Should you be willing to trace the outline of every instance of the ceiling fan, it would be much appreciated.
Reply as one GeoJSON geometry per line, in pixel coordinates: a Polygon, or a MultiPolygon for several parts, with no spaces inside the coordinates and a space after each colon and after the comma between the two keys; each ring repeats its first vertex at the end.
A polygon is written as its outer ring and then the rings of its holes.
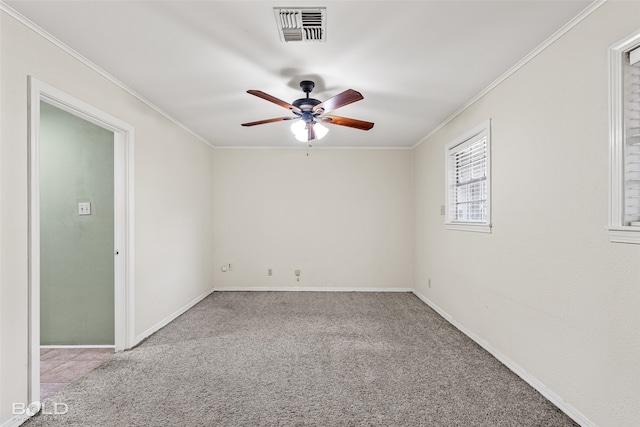
{"type": "Polygon", "coordinates": [[[373,127],[374,123],[361,120],[330,115],[324,115],[325,112],[335,110],[341,107],[363,99],[362,93],[349,89],[323,102],[308,96],[315,86],[313,81],[305,80],[300,82],[300,86],[306,97],[294,101],[290,104],[259,90],[250,90],[246,92],[276,104],[291,111],[295,116],[275,118],[246,123],[241,126],[251,126],[282,121],[297,120],[290,128],[298,140],[305,142],[321,138],[329,131],[322,123],[349,127],[367,131],[373,127]]]}

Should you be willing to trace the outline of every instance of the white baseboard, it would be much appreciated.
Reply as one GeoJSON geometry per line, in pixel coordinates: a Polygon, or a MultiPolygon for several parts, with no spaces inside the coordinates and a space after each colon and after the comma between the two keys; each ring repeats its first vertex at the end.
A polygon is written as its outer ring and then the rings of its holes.
{"type": "Polygon", "coordinates": [[[194,299],[165,318],[159,322],[136,337],[133,346],[137,345],[139,343],[144,339],[168,324],[182,314],[212,293],[215,290],[212,288],[194,299]]]}
{"type": "Polygon", "coordinates": [[[303,291],[318,292],[407,292],[405,293],[413,292],[413,288],[371,288],[349,287],[312,287],[307,286],[303,287],[216,287],[215,292],[226,291],[232,291],[236,292],[247,291],[284,292],[288,291],[297,292],[303,291]]]}
{"type": "Polygon", "coordinates": [[[487,351],[504,365],[517,375],[582,427],[596,427],[596,424],[591,421],[570,404],[565,401],[558,395],[552,391],[544,384],[528,373],[520,366],[512,360],[497,350],[486,341],[475,334],[456,321],[446,312],[430,300],[414,289],[413,293],[452,325],[470,338],[487,351]]]}
{"type": "Polygon", "coordinates": [[[80,349],[103,348],[115,348],[115,345],[40,345],[40,348],[43,349],[51,348],[56,349],[76,348],[80,349]]]}
{"type": "Polygon", "coordinates": [[[15,416],[8,420],[0,424],[0,427],[17,427],[21,425],[27,421],[30,417],[26,416],[15,416]]]}

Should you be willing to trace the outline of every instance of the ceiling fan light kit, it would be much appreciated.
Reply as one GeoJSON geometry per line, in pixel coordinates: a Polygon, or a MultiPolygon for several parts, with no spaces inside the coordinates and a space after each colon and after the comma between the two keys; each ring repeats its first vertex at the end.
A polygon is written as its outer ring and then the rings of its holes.
{"type": "Polygon", "coordinates": [[[315,85],[314,81],[305,80],[300,82],[300,86],[306,97],[298,99],[291,104],[258,90],[247,90],[248,93],[276,104],[291,111],[295,115],[291,117],[283,117],[243,123],[242,126],[251,126],[289,120],[296,120],[290,128],[298,141],[305,142],[323,138],[328,133],[328,129],[321,123],[343,126],[363,130],[368,130],[375,126],[372,122],[330,115],[323,115],[327,111],[332,111],[346,105],[362,100],[363,96],[357,91],[349,89],[323,102],[309,96],[315,85]]]}
{"type": "MultiPolygon", "coordinates": [[[[292,124],[291,129],[292,132],[298,141],[303,142],[309,142],[308,136],[309,132],[307,123],[301,120],[297,120],[292,124]]],[[[330,130],[324,126],[320,123],[314,123],[313,127],[315,134],[315,139],[321,140],[328,132],[330,130]]]]}

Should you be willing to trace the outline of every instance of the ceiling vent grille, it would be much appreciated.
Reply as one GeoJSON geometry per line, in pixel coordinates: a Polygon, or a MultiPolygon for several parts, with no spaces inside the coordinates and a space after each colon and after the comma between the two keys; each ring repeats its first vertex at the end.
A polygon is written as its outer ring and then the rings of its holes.
{"type": "Polygon", "coordinates": [[[274,8],[276,18],[281,41],[285,42],[308,41],[317,41],[324,42],[326,35],[326,8],[274,8]]]}

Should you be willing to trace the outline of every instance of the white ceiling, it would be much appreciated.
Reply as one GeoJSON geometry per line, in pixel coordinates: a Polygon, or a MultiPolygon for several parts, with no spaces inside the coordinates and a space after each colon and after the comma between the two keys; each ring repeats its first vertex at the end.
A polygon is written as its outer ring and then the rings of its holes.
{"type": "Polygon", "coordinates": [[[362,93],[365,99],[337,110],[337,115],[375,122],[375,127],[369,132],[331,125],[329,134],[314,146],[411,147],[588,6],[592,0],[548,1],[231,1],[50,1],[4,1],[10,6],[88,59],[212,145],[217,146],[299,146],[289,130],[290,122],[272,123],[248,128],[239,126],[245,122],[290,115],[285,109],[246,93],[247,89],[259,89],[288,102],[304,96],[299,87],[299,80],[310,79],[317,83],[312,97],[323,100],[350,88],[362,93]],[[327,10],[327,43],[281,43],[273,10],[275,6],[324,6],[327,10]]]}

